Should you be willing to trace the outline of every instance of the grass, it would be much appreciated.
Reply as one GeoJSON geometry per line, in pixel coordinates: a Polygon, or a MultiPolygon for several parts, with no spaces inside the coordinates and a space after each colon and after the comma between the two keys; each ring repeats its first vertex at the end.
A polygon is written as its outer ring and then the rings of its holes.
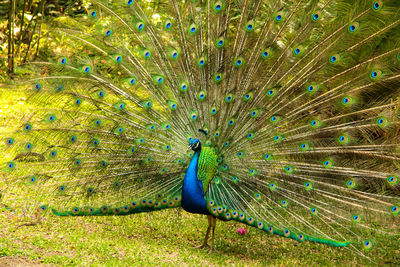
{"type": "Polygon", "coordinates": [[[147,265],[167,266],[174,265],[202,265],[297,266],[332,266],[359,266],[364,265],[373,266],[386,264],[394,266],[400,262],[400,237],[387,238],[383,236],[378,240],[385,243],[385,249],[378,246],[368,252],[368,256],[372,257],[375,263],[356,255],[351,250],[343,248],[335,248],[324,245],[307,242],[302,243],[277,236],[272,236],[253,228],[249,229],[246,235],[242,236],[236,233],[237,228],[244,226],[235,222],[218,222],[215,237],[217,251],[209,254],[207,250],[201,250],[193,248],[202,242],[207,225],[205,216],[193,215],[177,209],[149,213],[137,214],[132,216],[90,217],[64,217],[46,216],[41,223],[29,226],[19,222],[10,223],[11,214],[7,211],[0,213],[0,265],[23,263],[22,265],[47,264],[64,266],[73,265],[95,265],[118,266],[147,265]]]}

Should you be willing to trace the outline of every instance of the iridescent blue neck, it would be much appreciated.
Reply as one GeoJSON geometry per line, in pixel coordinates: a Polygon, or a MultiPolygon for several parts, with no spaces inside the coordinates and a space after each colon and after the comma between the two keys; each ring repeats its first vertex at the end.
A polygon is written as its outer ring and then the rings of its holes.
{"type": "Polygon", "coordinates": [[[182,206],[184,210],[188,212],[202,214],[206,214],[206,215],[210,214],[207,209],[206,204],[202,182],[197,177],[198,164],[198,160],[200,155],[200,151],[196,151],[192,158],[187,170],[183,183],[182,194],[182,206]]]}

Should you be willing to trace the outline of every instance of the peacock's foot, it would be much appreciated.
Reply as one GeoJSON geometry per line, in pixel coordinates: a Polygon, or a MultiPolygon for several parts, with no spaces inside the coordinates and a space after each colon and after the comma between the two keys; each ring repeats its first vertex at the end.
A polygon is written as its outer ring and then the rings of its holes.
{"type": "Polygon", "coordinates": [[[203,244],[199,246],[194,247],[197,249],[211,248],[210,247],[208,244],[203,244]]]}

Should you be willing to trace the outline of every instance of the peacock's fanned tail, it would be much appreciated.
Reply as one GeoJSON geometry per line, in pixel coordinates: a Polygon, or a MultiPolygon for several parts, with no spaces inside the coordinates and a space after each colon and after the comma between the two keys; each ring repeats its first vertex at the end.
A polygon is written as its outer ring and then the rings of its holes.
{"type": "MultiPolygon", "coordinates": [[[[399,234],[400,192],[398,182],[399,162],[400,16],[398,0],[377,0],[221,1],[159,1],[155,2],[126,0],[101,1],[93,0],[87,6],[88,13],[75,18],[61,17],[55,20],[54,40],[64,43],[56,52],[56,59],[45,62],[31,62],[28,66],[38,75],[24,79],[26,100],[23,110],[14,110],[19,120],[10,121],[1,133],[4,177],[0,181],[3,203],[19,211],[52,210],[57,215],[124,215],[180,206],[183,178],[193,152],[186,152],[188,141],[199,137],[203,147],[213,147],[218,155],[218,170],[208,187],[206,194],[207,207],[211,214],[226,220],[236,220],[270,233],[301,241],[306,240],[337,246],[349,246],[359,254],[378,244],[374,239],[375,233],[399,234]]],[[[14,94],[11,89],[2,94],[14,94]]]]}

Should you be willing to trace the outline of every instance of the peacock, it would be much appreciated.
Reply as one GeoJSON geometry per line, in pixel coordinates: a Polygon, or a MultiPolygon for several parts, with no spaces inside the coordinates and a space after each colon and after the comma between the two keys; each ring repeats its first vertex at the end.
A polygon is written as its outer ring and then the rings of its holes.
{"type": "MultiPolygon", "coordinates": [[[[214,249],[214,233],[217,221],[236,221],[270,234],[300,242],[310,241],[349,249],[364,257],[370,248],[386,245],[376,241],[376,234],[398,235],[400,206],[399,168],[400,94],[400,4],[394,0],[270,0],[170,0],[91,0],[83,3],[87,12],[54,18],[48,33],[54,41],[63,45],[52,51],[54,56],[45,60],[35,60],[18,67],[24,75],[17,83],[24,94],[24,108],[14,110],[2,127],[0,192],[2,205],[20,214],[52,214],[60,216],[117,216],[182,207],[186,212],[207,215],[208,227],[201,248],[214,249]]],[[[4,99],[15,93],[11,86],[1,92],[4,99]]]]}

